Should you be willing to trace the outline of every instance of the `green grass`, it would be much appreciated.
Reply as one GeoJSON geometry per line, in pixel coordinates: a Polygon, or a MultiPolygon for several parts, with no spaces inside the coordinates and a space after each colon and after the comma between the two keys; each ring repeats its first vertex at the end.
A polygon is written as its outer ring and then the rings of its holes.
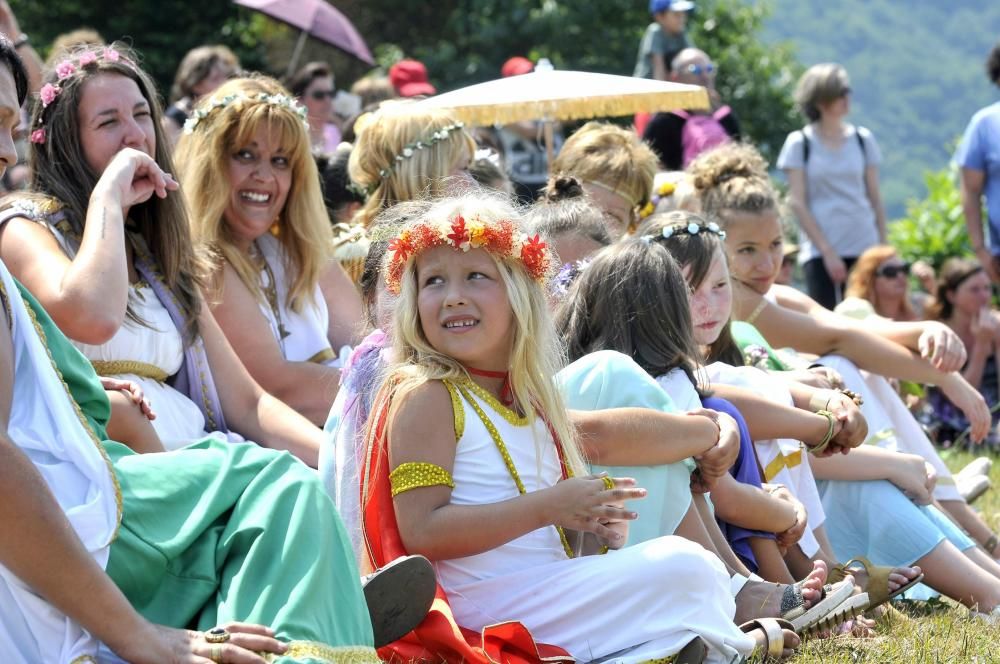
{"type": "MultiPolygon", "coordinates": [[[[934,664],[975,662],[979,663],[1000,662],[1000,628],[970,618],[967,610],[951,602],[915,603],[897,601],[894,605],[907,619],[888,626],[879,626],[877,637],[868,639],[841,637],[823,640],[813,640],[804,644],[799,653],[789,661],[793,664],[877,663],[934,664]]],[[[1000,458],[994,457],[995,464],[990,474],[994,487],[973,504],[981,512],[992,527],[997,529],[1000,512],[1000,458]]],[[[957,470],[977,455],[969,453],[948,451],[943,455],[950,468],[957,470]]]]}

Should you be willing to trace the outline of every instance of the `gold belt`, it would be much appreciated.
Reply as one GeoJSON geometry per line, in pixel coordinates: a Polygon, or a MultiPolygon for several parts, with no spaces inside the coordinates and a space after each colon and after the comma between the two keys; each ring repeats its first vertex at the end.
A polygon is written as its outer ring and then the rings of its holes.
{"type": "Polygon", "coordinates": [[[125,374],[132,374],[144,378],[148,378],[161,383],[165,382],[169,375],[166,371],[152,364],[130,360],[115,360],[111,361],[93,360],[91,362],[97,374],[103,376],[113,376],[125,374]]]}

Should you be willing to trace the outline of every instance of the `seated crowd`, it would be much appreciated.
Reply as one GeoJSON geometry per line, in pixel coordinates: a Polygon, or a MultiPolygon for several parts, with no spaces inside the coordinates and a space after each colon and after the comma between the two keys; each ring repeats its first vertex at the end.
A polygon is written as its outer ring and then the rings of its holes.
{"type": "MultiPolygon", "coordinates": [[[[591,121],[566,138],[537,202],[520,206],[508,181],[455,116],[402,99],[377,103],[344,133],[355,140],[317,163],[312,151],[332,134],[296,97],[329,98],[330,70],[316,70],[290,92],[268,76],[239,73],[233,55],[212,50],[175,91],[169,115],[136,53],[119,44],[86,44],[64,51],[44,73],[30,119],[29,186],[0,202],[0,520],[20,537],[0,542],[0,640],[12,662],[542,662],[731,662],[755,656],[789,658],[806,638],[876,635],[896,596],[941,594],[990,624],[1000,622],[999,537],[966,500],[976,469],[952,476],[916,415],[930,419],[949,440],[993,437],[1000,324],[991,309],[989,275],[974,261],[948,263],[930,300],[914,305],[905,282],[910,267],[889,247],[875,247],[857,258],[845,300],[836,312],[777,280],[785,252],[780,201],[760,152],[742,142],[729,111],[727,136],[697,153],[681,148],[677,118],[653,118],[649,132],[670,125],[673,157],[664,162],[633,130],[591,121]],[[898,381],[934,386],[916,413],[900,395],[898,381]],[[660,164],[686,170],[658,176],[660,164]]],[[[29,91],[29,76],[10,42],[0,37],[0,162],[15,165],[12,130],[29,91]]],[[[676,59],[689,77],[713,71],[705,53],[685,48],[676,59]]],[[[814,240],[824,280],[844,263],[814,240]]],[[[877,146],[869,149],[863,169],[877,165],[877,146]]]]}

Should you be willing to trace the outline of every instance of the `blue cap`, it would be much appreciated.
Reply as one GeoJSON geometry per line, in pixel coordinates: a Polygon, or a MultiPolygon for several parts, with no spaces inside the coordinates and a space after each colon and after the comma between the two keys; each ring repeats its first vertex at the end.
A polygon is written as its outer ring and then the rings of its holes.
{"type": "Polygon", "coordinates": [[[692,10],[695,4],[689,0],[650,0],[649,8],[651,14],[655,14],[666,11],[679,11],[683,12],[692,10]]]}

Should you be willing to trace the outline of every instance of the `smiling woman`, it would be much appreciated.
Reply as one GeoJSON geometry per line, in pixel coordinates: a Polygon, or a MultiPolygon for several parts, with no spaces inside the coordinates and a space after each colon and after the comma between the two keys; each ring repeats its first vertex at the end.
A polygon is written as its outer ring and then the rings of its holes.
{"type": "Polygon", "coordinates": [[[333,243],[320,189],[319,176],[311,154],[305,110],[276,81],[263,77],[230,80],[199,105],[177,147],[178,174],[190,204],[195,241],[214,258],[210,307],[234,349],[261,385],[317,424],[323,424],[335,397],[339,379],[337,349],[350,343],[360,323],[360,298],[342,269],[331,257],[333,243]]]}

